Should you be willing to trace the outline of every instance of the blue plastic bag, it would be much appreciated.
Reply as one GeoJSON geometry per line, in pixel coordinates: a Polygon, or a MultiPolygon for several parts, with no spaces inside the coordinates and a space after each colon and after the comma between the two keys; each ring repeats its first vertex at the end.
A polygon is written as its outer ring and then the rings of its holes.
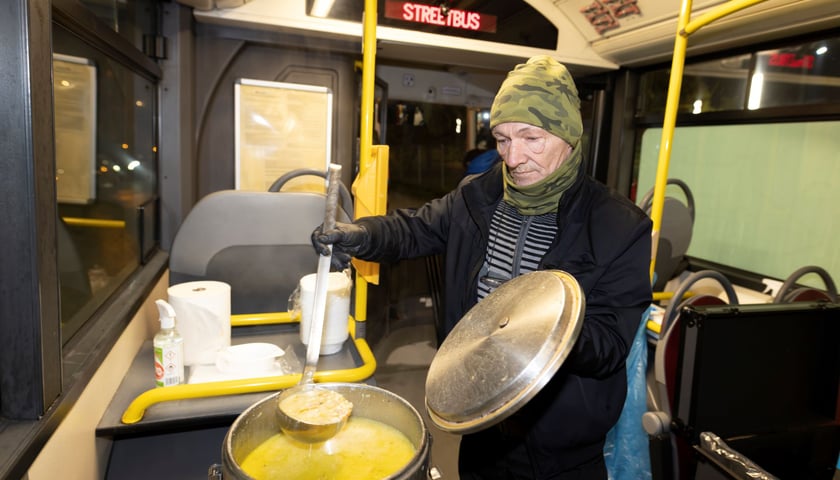
{"type": "Polygon", "coordinates": [[[646,372],[647,368],[647,341],[646,326],[650,310],[650,307],[644,314],[636,334],[626,362],[628,385],[627,395],[620,418],[614,427],[608,432],[604,449],[605,462],[610,480],[642,480],[651,479],[651,474],[648,437],[642,426],[642,416],[647,408],[646,372]]]}

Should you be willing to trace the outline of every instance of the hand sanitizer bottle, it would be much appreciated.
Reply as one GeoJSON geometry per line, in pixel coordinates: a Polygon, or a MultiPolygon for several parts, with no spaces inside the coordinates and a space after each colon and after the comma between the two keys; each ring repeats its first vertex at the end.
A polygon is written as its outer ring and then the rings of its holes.
{"type": "Polygon", "coordinates": [[[183,339],[175,328],[175,311],[169,303],[163,300],[157,300],[156,304],[159,310],[160,316],[161,329],[155,336],[153,341],[155,366],[155,378],[157,387],[165,387],[185,383],[184,372],[184,362],[183,339]]]}

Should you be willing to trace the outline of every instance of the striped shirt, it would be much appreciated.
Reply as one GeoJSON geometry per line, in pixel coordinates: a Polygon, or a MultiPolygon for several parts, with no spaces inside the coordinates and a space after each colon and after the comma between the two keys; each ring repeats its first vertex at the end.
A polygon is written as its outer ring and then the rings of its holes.
{"type": "Polygon", "coordinates": [[[512,205],[502,201],[497,207],[491,220],[488,246],[478,283],[478,300],[482,299],[506,281],[519,275],[537,270],[541,259],[552,243],[557,232],[556,212],[533,216],[520,214],[512,205]]]}

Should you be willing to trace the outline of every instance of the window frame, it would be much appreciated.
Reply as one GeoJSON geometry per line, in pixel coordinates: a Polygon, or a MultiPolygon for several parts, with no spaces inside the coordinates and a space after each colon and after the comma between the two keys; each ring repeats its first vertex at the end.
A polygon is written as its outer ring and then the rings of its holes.
{"type": "Polygon", "coordinates": [[[57,264],[55,157],[52,85],[52,29],[54,23],[60,24],[91,45],[136,73],[155,83],[162,78],[161,68],[124,38],[106,26],[76,0],[13,0],[7,6],[9,15],[0,17],[0,31],[6,33],[0,47],[0,58],[8,68],[0,89],[0,96],[5,102],[0,122],[4,130],[18,133],[0,138],[0,145],[5,153],[0,159],[3,175],[0,179],[0,210],[5,227],[0,230],[0,305],[0,338],[6,339],[0,360],[0,478],[24,478],[30,465],[76,401],[105,357],[154,285],[166,271],[168,256],[162,251],[155,252],[124,283],[63,348],[61,338],[59,284],[57,264]]]}

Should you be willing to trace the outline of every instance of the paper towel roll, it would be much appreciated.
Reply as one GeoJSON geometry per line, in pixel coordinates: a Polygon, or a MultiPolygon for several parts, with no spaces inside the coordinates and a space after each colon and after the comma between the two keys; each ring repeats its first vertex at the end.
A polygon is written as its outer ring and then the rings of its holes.
{"type": "Polygon", "coordinates": [[[231,300],[230,295],[231,287],[227,283],[215,281],[197,281],[173,285],[168,288],[169,303],[176,312],[176,328],[184,339],[184,364],[189,365],[214,364],[219,350],[230,346],[231,330],[230,322],[231,300]]]}

